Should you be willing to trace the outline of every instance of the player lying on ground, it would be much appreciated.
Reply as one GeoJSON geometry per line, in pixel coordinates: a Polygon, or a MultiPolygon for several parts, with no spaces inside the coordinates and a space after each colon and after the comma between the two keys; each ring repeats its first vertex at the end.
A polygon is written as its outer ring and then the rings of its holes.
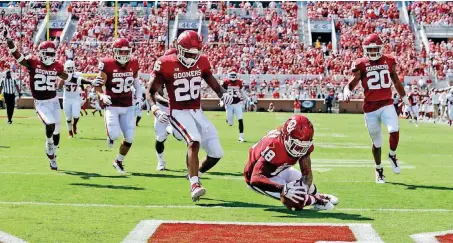
{"type": "Polygon", "coordinates": [[[314,129],[312,124],[309,119],[302,115],[292,115],[284,124],[280,129],[271,131],[256,144],[251,147],[249,151],[249,158],[244,170],[245,181],[250,188],[257,192],[279,200],[286,201],[285,206],[292,208],[301,209],[306,206],[314,205],[314,209],[323,210],[332,209],[338,203],[338,199],[332,195],[322,194],[318,194],[316,187],[313,183],[313,176],[311,168],[311,160],[310,156],[314,149],[313,141],[314,129]],[[299,162],[301,171],[297,170],[292,166],[299,162]]]}
{"type": "Polygon", "coordinates": [[[352,71],[354,76],[350,82],[344,87],[344,100],[348,102],[352,94],[351,90],[355,88],[360,81],[364,90],[364,96],[363,109],[367,128],[372,141],[372,153],[375,161],[376,167],[375,173],[376,177],[376,183],[385,183],[385,179],[381,162],[381,153],[382,141],[381,122],[385,124],[390,135],[389,141],[390,147],[390,151],[388,157],[394,173],[399,174],[400,168],[396,155],[396,151],[399,140],[399,125],[398,116],[393,106],[392,93],[392,82],[396,90],[406,106],[409,105],[408,98],[396,72],[396,61],[394,57],[383,53],[384,44],[377,34],[371,34],[363,41],[363,49],[365,57],[359,58],[352,63],[352,71]]]}
{"type": "Polygon", "coordinates": [[[231,69],[228,74],[228,78],[222,84],[223,88],[227,90],[229,94],[233,96],[233,103],[230,105],[225,105],[226,115],[226,121],[231,127],[233,124],[235,115],[237,119],[239,127],[239,141],[244,142],[244,135],[243,112],[243,105],[240,100],[244,100],[244,102],[248,102],[247,95],[244,88],[243,89],[243,84],[242,80],[238,79],[237,73],[235,69],[231,69]]]}
{"type": "Polygon", "coordinates": [[[223,150],[220,144],[216,128],[206,117],[200,107],[200,95],[201,83],[203,79],[216,93],[221,100],[228,105],[232,103],[233,97],[226,92],[219,84],[211,72],[211,67],[207,57],[201,54],[202,44],[202,38],[194,31],[185,31],[179,35],[176,44],[177,53],[161,57],[155,62],[154,69],[147,92],[147,99],[152,107],[152,111],[159,121],[164,123],[169,120],[175,130],[177,130],[183,137],[187,145],[187,158],[189,177],[191,188],[191,197],[193,201],[198,201],[207,191],[202,187],[199,178],[199,172],[204,173],[214,166],[223,156],[223,150]],[[155,94],[163,84],[168,92],[170,110],[170,118],[167,112],[161,110],[157,105],[155,94]],[[198,154],[200,146],[206,151],[207,155],[199,167],[199,161],[198,154]]]}
{"type": "Polygon", "coordinates": [[[32,95],[35,100],[35,108],[38,116],[45,126],[46,144],[46,154],[49,160],[51,170],[57,170],[58,166],[56,160],[56,150],[58,147],[60,139],[60,131],[61,121],[60,104],[55,90],[63,87],[64,83],[71,82],[78,85],[85,84],[92,84],[92,82],[82,78],[74,76],[65,72],[64,67],[60,62],[56,61],[56,48],[53,42],[49,41],[42,42],[38,47],[38,56],[32,55],[24,56],[15,44],[10,35],[8,27],[4,26],[0,26],[0,36],[5,38],[10,53],[16,60],[20,64],[28,69],[30,80],[29,84],[32,95]]]}
{"type": "Polygon", "coordinates": [[[136,89],[135,96],[140,98],[142,90],[138,76],[139,70],[139,63],[137,59],[132,57],[132,49],[128,40],[124,38],[118,38],[113,45],[113,58],[104,58],[99,61],[99,74],[97,78],[103,84],[96,87],[96,92],[102,102],[105,106],[105,125],[107,132],[107,142],[109,147],[112,148],[115,142],[122,132],[124,138],[116,158],[113,162],[113,166],[121,175],[126,173],[123,163],[124,159],[132,145],[136,128],[135,107],[133,103],[132,85],[136,89]],[[102,89],[102,85],[105,85],[105,93],[102,89]]]}

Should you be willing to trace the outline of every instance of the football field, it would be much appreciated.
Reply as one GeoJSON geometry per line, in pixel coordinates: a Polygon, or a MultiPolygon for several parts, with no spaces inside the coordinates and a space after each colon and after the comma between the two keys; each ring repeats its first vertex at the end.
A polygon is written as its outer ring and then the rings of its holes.
{"type": "MultiPolygon", "coordinates": [[[[124,241],[142,220],[254,222],[266,223],[355,224],[365,225],[370,224],[384,242],[414,242],[410,235],[433,232],[453,230],[453,129],[445,125],[425,124],[416,127],[404,120],[400,120],[400,143],[397,153],[402,163],[402,172],[398,175],[393,174],[386,155],[388,151],[388,134],[384,131],[383,161],[387,184],[379,185],[374,182],[374,163],[372,159],[369,136],[362,115],[307,114],[315,126],[314,149],[312,156],[314,182],[320,192],[334,194],[341,200],[334,210],[320,212],[309,210],[294,212],[287,210],[280,202],[258,194],[248,189],[243,178],[243,170],[248,154],[248,149],[270,130],[283,123],[291,113],[244,113],[246,143],[238,143],[237,120],[231,128],[225,122],[224,112],[205,112],[216,126],[226,155],[210,172],[203,175],[202,182],[208,193],[196,204],[190,200],[189,183],[186,179],[185,144],[170,137],[164,145],[168,171],[155,172],[157,162],[154,147],[153,118],[145,114],[136,132],[134,143],[124,162],[128,176],[119,176],[111,164],[118,151],[118,140],[113,150],[107,149],[103,119],[98,114],[81,117],[79,124],[79,133],[74,139],[68,139],[64,120],[62,124],[60,148],[57,152],[59,171],[51,171],[45,154],[44,128],[33,110],[16,110],[13,126],[4,121],[5,110],[0,110],[0,231],[17,237],[28,242],[101,242],[112,243],[124,241]]],[[[178,228],[168,241],[151,238],[149,242],[191,242],[184,231],[178,228]]],[[[280,241],[276,234],[273,238],[264,238],[259,242],[315,242],[307,238],[296,241],[280,241]]],[[[249,242],[232,236],[222,235],[231,242],[249,242]]],[[[285,232],[297,236],[301,232],[285,232]]],[[[267,226],[260,226],[264,232],[267,226]]],[[[219,239],[211,242],[224,242],[219,239]]],[[[220,233],[213,230],[212,234],[220,233]]]]}

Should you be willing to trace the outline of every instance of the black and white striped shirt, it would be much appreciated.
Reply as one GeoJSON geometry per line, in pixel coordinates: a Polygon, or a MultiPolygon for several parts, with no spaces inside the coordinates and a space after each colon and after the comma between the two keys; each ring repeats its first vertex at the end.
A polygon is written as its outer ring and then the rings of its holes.
{"type": "Polygon", "coordinates": [[[6,74],[4,74],[0,81],[0,86],[3,90],[3,93],[6,94],[15,94],[16,90],[16,85],[18,85],[17,80],[16,80],[11,77],[12,78],[8,78],[7,79],[6,74]]]}

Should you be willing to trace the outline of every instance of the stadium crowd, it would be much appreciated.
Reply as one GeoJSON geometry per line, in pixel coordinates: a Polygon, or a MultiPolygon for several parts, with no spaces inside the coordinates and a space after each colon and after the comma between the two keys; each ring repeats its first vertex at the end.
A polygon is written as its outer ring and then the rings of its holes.
{"type": "MultiPolygon", "coordinates": [[[[298,5],[294,2],[240,3],[207,1],[198,3],[198,12],[204,15],[208,23],[208,35],[203,50],[209,57],[215,74],[224,74],[233,67],[243,74],[283,74],[318,75],[319,78],[290,79],[283,81],[251,79],[249,86],[249,92],[260,96],[290,98],[298,96],[312,98],[329,94],[333,90],[336,94],[347,81],[352,61],[363,55],[361,45],[363,39],[368,33],[378,32],[385,43],[385,52],[397,57],[398,71],[401,77],[408,75],[423,76],[434,72],[439,79],[453,76],[452,47],[453,41],[438,43],[430,42],[429,55],[423,47],[420,53],[416,52],[414,34],[408,25],[399,22],[398,2],[307,2],[307,16],[312,19],[331,18],[335,20],[335,27],[340,35],[338,50],[332,51],[332,44],[307,46],[300,40],[298,5]]],[[[114,8],[98,1],[82,2],[73,1],[66,8],[78,22],[76,31],[70,40],[62,40],[58,48],[58,59],[63,62],[69,59],[74,60],[79,70],[86,73],[96,73],[98,59],[111,54],[110,44],[114,37],[114,8]]],[[[187,11],[187,1],[158,2],[156,7],[150,7],[144,2],[135,7],[128,3],[120,3],[118,15],[119,19],[118,36],[128,38],[134,44],[134,55],[139,59],[142,72],[150,74],[155,60],[164,53],[169,19],[174,19],[176,15],[187,11]]],[[[36,46],[28,36],[32,36],[37,27],[39,19],[44,17],[45,4],[39,2],[21,3],[15,2],[8,8],[14,8],[20,4],[27,5],[21,19],[16,12],[9,12],[1,15],[1,21],[9,24],[13,30],[13,35],[19,38],[19,28],[23,29],[21,46],[24,52],[31,52],[36,46]]],[[[437,24],[451,24],[451,2],[443,3],[412,2],[408,4],[408,11],[415,16],[420,23],[437,24]]],[[[6,63],[14,69],[19,68],[8,54],[6,46],[2,45],[0,49],[0,55],[6,58],[0,62],[0,69],[4,69],[6,63]]],[[[63,5],[58,2],[52,2],[52,12],[56,11],[63,5]]],[[[356,90],[356,98],[361,98],[361,90],[356,90]]],[[[213,94],[204,94],[207,98],[213,94]]]]}

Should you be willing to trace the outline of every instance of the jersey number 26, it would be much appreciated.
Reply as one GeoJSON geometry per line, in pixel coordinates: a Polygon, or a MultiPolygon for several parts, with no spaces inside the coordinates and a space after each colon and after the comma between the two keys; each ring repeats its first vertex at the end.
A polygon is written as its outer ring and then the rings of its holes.
{"type": "Polygon", "coordinates": [[[200,95],[201,83],[201,77],[194,77],[189,80],[184,78],[185,79],[178,79],[174,81],[175,91],[175,99],[177,102],[184,101],[194,100],[198,99],[200,95]]]}

